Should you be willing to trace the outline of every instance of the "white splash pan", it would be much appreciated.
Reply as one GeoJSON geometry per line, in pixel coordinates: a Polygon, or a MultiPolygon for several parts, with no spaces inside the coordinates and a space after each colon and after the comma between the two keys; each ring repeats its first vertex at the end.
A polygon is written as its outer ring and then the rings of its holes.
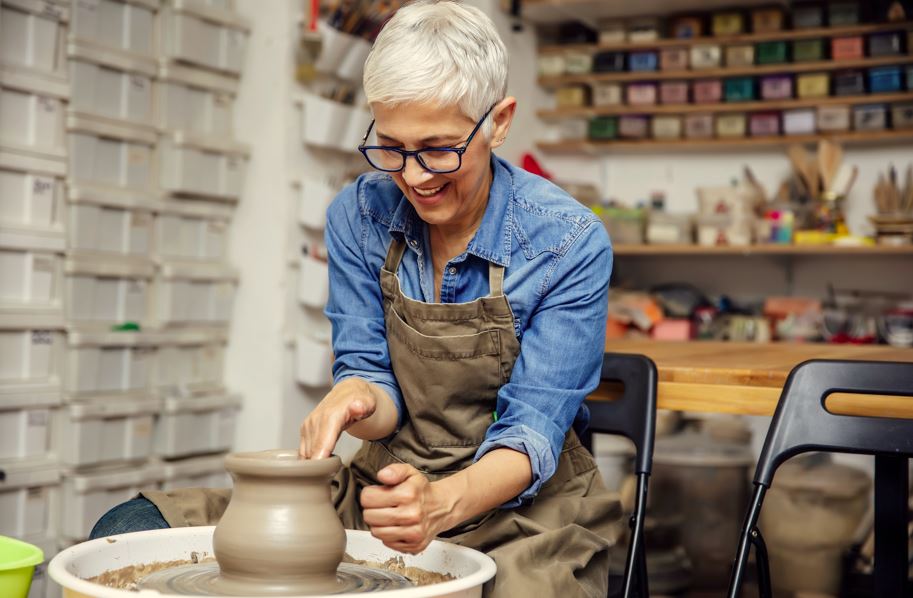
{"type": "MultiPolygon", "coordinates": [[[[149,590],[135,592],[104,587],[84,580],[104,572],[132,565],[191,559],[191,553],[212,555],[212,535],[215,528],[211,526],[155,530],[117,535],[81,543],[64,550],[51,560],[48,570],[51,578],[62,587],[64,598],[152,598],[175,595],[149,590]]],[[[496,574],[496,565],[490,557],[475,550],[435,540],[419,555],[408,555],[391,550],[367,532],[347,530],[347,552],[355,559],[383,562],[392,557],[401,556],[406,564],[430,571],[450,573],[458,579],[433,585],[366,594],[362,593],[334,594],[335,598],[363,598],[369,595],[381,595],[387,598],[423,598],[434,597],[481,598],[482,585],[496,574]]]]}

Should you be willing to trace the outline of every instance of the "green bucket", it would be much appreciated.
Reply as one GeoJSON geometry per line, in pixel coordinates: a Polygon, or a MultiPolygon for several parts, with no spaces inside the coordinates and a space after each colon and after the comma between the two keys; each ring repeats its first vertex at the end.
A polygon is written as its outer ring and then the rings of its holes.
{"type": "Polygon", "coordinates": [[[4,536],[0,536],[0,596],[7,598],[26,598],[30,587],[35,566],[43,562],[44,556],[42,549],[25,542],[4,536]]]}

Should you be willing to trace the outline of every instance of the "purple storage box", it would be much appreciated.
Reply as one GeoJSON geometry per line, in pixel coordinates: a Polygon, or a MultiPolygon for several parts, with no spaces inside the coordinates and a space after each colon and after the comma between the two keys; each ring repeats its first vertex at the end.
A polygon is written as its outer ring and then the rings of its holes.
{"type": "Polygon", "coordinates": [[[777,112],[763,112],[751,114],[749,122],[749,130],[751,136],[776,136],[780,134],[780,114],[777,112]]]}
{"type": "Polygon", "coordinates": [[[649,132],[649,118],[645,116],[635,115],[625,115],[620,117],[619,122],[619,133],[620,137],[630,139],[643,139],[647,137],[649,132]]]}
{"type": "Polygon", "coordinates": [[[761,78],[761,97],[765,100],[778,100],[789,99],[793,97],[793,80],[791,76],[787,75],[774,75],[761,78]]]}

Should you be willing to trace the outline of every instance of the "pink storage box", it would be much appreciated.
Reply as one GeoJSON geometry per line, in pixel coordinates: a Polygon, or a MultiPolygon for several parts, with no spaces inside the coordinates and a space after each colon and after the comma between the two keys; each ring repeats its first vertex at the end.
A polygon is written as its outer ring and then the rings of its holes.
{"type": "Polygon", "coordinates": [[[634,106],[641,105],[652,105],[657,103],[657,88],[656,84],[650,83],[636,83],[627,85],[626,91],[627,103],[634,106]]]}
{"type": "Polygon", "coordinates": [[[693,83],[693,90],[694,102],[698,104],[713,103],[719,103],[722,99],[722,81],[719,79],[708,79],[706,80],[698,80],[693,83]]]}
{"type": "Polygon", "coordinates": [[[683,81],[667,81],[660,84],[660,102],[663,104],[684,104],[688,103],[688,83],[683,81]]]}

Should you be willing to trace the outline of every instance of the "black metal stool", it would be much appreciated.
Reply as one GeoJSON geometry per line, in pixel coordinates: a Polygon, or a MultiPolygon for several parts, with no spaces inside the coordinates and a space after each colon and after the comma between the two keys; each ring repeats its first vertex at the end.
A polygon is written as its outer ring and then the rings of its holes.
{"type": "Polygon", "coordinates": [[[625,436],[634,443],[636,451],[635,471],[637,482],[635,506],[630,521],[632,531],[627,553],[624,576],[623,593],[624,598],[632,598],[635,576],[637,581],[637,595],[647,598],[649,594],[643,533],[649,475],[651,471],[653,452],[656,414],[657,372],[654,362],[644,355],[608,353],[604,355],[601,377],[602,382],[621,382],[624,386],[621,398],[609,401],[599,400],[586,400],[591,416],[589,432],[582,442],[592,451],[591,432],[625,436]]]}
{"type": "Polygon", "coordinates": [[[825,409],[825,399],[832,392],[913,397],[913,363],[813,360],[797,365],[790,374],[784,387],[758,463],[754,479],[755,491],[742,531],[729,589],[729,598],[737,598],[744,575],[751,546],[755,545],[758,570],[759,593],[766,597],[772,596],[766,549],[757,522],[765,493],[771,485],[776,469],[789,458],[804,452],[818,451],[875,454],[875,596],[882,598],[909,598],[907,528],[908,506],[908,458],[913,455],[913,420],[879,417],[834,415],[825,409]]]}

